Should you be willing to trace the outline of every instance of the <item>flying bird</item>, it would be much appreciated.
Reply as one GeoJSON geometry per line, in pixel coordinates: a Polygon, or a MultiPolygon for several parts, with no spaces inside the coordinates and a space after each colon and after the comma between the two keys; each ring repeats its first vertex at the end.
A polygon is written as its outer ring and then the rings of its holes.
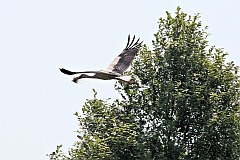
{"type": "Polygon", "coordinates": [[[124,71],[125,72],[132,62],[134,58],[138,52],[138,48],[142,43],[143,42],[139,43],[140,37],[135,43],[135,34],[134,36],[130,43],[130,36],[129,34],[127,44],[123,51],[119,54],[107,68],[102,70],[96,71],[88,71],[74,72],[67,70],[63,68],[60,68],[60,71],[65,74],[70,75],[80,74],[79,76],[75,77],[74,77],[72,81],[76,83],[81,79],[84,78],[92,78],[105,80],[109,80],[114,79],[129,83],[130,84],[134,83],[134,80],[130,77],[132,76],[123,75],[124,71]]]}

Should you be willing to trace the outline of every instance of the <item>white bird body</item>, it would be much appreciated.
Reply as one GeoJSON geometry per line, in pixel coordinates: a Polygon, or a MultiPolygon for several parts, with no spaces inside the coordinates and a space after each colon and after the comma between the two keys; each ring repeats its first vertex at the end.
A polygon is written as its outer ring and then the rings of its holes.
{"type": "Polygon", "coordinates": [[[106,69],[98,71],[92,71],[74,72],[70,71],[63,68],[60,68],[60,71],[65,74],[70,75],[80,74],[81,75],[73,78],[73,82],[77,83],[78,80],[84,78],[93,78],[105,80],[109,80],[114,79],[130,83],[132,83],[134,82],[131,77],[132,76],[126,76],[122,74],[125,72],[132,62],[138,51],[138,47],[140,46],[142,42],[140,43],[138,43],[139,39],[134,43],[135,37],[134,35],[133,39],[129,45],[130,39],[130,34],[128,37],[128,41],[127,45],[120,55],[118,55],[114,60],[106,69]],[[94,75],[89,75],[92,74],[94,75]]]}

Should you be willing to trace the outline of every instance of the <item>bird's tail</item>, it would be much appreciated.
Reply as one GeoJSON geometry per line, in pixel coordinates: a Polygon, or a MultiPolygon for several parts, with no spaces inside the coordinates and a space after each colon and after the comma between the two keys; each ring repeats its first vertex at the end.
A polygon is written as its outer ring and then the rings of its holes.
{"type": "Polygon", "coordinates": [[[74,72],[67,70],[63,68],[60,68],[60,71],[65,74],[70,75],[78,74],[78,72],[74,72]]]}

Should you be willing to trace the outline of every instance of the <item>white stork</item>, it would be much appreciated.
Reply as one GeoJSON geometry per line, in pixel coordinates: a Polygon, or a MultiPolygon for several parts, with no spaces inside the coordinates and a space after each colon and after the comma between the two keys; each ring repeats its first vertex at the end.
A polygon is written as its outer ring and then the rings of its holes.
{"type": "Polygon", "coordinates": [[[131,84],[135,82],[134,81],[131,77],[132,76],[126,76],[122,74],[127,70],[134,58],[138,52],[138,48],[141,44],[143,42],[139,43],[138,43],[140,38],[134,43],[135,38],[135,34],[130,44],[130,36],[129,34],[127,44],[125,48],[122,52],[122,53],[117,56],[114,60],[106,69],[97,71],[90,71],[74,72],[67,70],[63,68],[60,68],[60,71],[65,74],[70,75],[79,74],[81,75],[73,78],[73,82],[77,83],[78,80],[84,78],[93,78],[105,80],[109,80],[114,79],[126,82],[131,84]]]}

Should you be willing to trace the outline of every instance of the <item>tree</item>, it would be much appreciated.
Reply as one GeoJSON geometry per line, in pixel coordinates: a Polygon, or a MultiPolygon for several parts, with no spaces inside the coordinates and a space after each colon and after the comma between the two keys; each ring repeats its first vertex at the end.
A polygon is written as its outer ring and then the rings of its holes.
{"type": "Polygon", "coordinates": [[[206,39],[208,36],[207,27],[202,27],[199,14],[193,16],[189,16],[181,11],[180,7],[177,7],[174,18],[168,11],[166,19],[160,18],[158,23],[159,27],[157,32],[153,41],[153,50],[151,50],[145,45],[140,48],[140,51],[129,73],[135,77],[138,82],[136,84],[130,85],[119,83],[115,86],[124,99],[120,100],[116,100],[112,103],[107,100],[97,99],[95,91],[93,100],[87,100],[82,109],[83,115],[75,114],[78,118],[80,128],[78,132],[79,141],[75,143],[73,148],[70,149],[68,156],[61,151],[61,146],[58,146],[57,150],[49,155],[50,159],[142,159],[146,160],[155,159],[167,160],[196,159],[240,159],[240,89],[239,68],[232,62],[226,62],[227,53],[220,49],[214,46],[210,47],[206,39]]]}

